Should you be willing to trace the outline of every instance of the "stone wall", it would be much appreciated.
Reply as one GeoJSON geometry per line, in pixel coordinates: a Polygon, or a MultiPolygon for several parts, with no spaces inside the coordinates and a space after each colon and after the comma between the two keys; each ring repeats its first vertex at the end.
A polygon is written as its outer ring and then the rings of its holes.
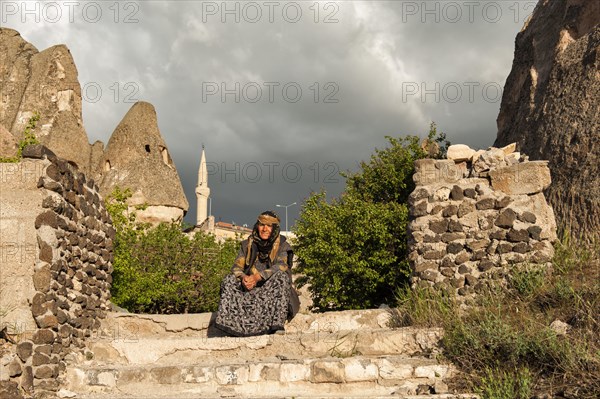
{"type": "Polygon", "coordinates": [[[556,225],[552,208],[548,205],[542,191],[550,185],[550,173],[545,161],[528,162],[527,157],[515,152],[515,144],[500,149],[492,148],[486,151],[475,151],[463,145],[450,146],[447,160],[424,159],[416,161],[415,188],[409,199],[410,207],[409,244],[414,286],[433,287],[454,291],[459,298],[469,298],[496,283],[504,285],[514,268],[547,266],[554,253],[553,244],[556,240],[556,225]]]}
{"type": "Polygon", "coordinates": [[[0,309],[4,309],[0,322],[16,343],[13,353],[3,355],[0,367],[0,379],[15,381],[27,392],[56,391],[59,386],[58,376],[65,367],[65,356],[78,348],[83,348],[85,338],[90,337],[105,316],[109,306],[112,265],[112,242],[115,232],[100,196],[98,186],[71,164],[59,158],[42,146],[30,146],[25,149],[23,162],[15,164],[0,164],[0,239],[3,260],[0,269],[0,309]]]}

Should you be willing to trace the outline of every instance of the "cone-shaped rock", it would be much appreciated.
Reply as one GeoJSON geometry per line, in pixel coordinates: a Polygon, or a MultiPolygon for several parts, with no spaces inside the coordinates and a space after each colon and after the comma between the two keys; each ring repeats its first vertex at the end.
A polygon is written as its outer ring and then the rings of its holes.
{"type": "Polygon", "coordinates": [[[547,195],[556,213],[559,225],[568,228],[577,235],[600,231],[600,10],[600,2],[585,0],[553,0],[539,2],[530,20],[516,38],[515,56],[512,69],[506,83],[498,120],[498,135],[494,146],[501,146],[514,142],[518,143],[519,150],[529,155],[531,159],[548,160],[552,176],[552,184],[547,191],[547,195]]]}
{"type": "Polygon", "coordinates": [[[59,156],[75,163],[83,172],[89,172],[90,162],[90,146],[82,121],[82,101],[77,69],[70,52],[65,45],[54,46],[41,52],[27,42],[15,30],[3,28],[0,31],[0,82],[2,86],[2,98],[0,102],[0,121],[19,141],[29,120],[36,112],[40,114],[40,119],[35,130],[35,134],[41,142],[59,156]]]}
{"type": "Polygon", "coordinates": [[[159,131],[155,109],[151,104],[144,102],[135,103],[116,128],[109,141],[100,165],[98,167],[102,172],[102,179],[100,185],[101,194],[105,197],[118,185],[121,189],[130,188],[134,196],[129,200],[130,205],[140,205],[145,203],[149,206],[147,210],[138,214],[141,221],[158,222],[163,221],[180,220],[189,207],[175,166],[170,156],[166,145],[159,131]]]}

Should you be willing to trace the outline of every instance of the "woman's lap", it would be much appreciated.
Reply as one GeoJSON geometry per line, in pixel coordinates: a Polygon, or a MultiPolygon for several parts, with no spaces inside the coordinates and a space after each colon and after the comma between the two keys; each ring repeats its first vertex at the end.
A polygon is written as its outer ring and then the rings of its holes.
{"type": "Polygon", "coordinates": [[[232,274],[226,276],[221,287],[221,297],[216,322],[218,328],[230,334],[238,336],[248,336],[264,334],[283,328],[288,312],[290,285],[289,276],[284,272],[276,272],[261,286],[249,291],[243,289],[239,280],[232,274]]]}

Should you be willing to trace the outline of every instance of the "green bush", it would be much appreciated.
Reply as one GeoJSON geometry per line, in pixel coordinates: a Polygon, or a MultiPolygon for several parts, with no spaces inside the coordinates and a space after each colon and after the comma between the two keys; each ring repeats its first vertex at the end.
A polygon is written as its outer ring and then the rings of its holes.
{"type": "MultiPolygon", "coordinates": [[[[404,138],[387,137],[390,146],[382,150],[376,150],[369,163],[361,162],[361,172],[341,174],[347,178],[346,189],[340,198],[327,202],[325,192],[312,193],[304,203],[294,229],[297,237],[294,248],[299,260],[298,271],[304,275],[299,284],[309,283],[315,311],[373,308],[383,303],[394,303],[397,288],[407,283],[410,272],[407,258],[406,229],[408,221],[408,207],[406,203],[409,195],[414,189],[414,161],[428,155],[421,147],[419,137],[409,136],[404,138]]],[[[444,134],[438,132],[432,123],[428,137],[430,143],[437,142],[443,144],[437,155],[441,156],[447,145],[444,134]]]]}
{"type": "Polygon", "coordinates": [[[162,223],[154,227],[135,222],[135,211],[130,212],[126,203],[131,194],[128,190],[122,191],[117,188],[108,199],[107,206],[117,232],[114,244],[113,280],[111,292],[113,303],[135,313],[194,313],[215,311],[218,305],[220,284],[223,278],[229,271],[237,253],[237,245],[235,241],[216,242],[215,237],[198,231],[191,240],[183,231],[178,223],[162,223]]]}

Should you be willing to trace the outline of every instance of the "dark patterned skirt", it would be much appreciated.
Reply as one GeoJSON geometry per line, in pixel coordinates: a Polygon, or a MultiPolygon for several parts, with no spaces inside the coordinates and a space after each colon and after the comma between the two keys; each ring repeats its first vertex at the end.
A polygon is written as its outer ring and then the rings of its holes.
{"type": "Polygon", "coordinates": [[[239,280],[232,273],[224,278],[221,288],[221,294],[215,326],[229,334],[236,336],[250,336],[266,334],[284,329],[284,324],[287,318],[290,299],[290,279],[287,273],[278,271],[261,285],[256,287],[250,291],[246,291],[239,280]]]}

